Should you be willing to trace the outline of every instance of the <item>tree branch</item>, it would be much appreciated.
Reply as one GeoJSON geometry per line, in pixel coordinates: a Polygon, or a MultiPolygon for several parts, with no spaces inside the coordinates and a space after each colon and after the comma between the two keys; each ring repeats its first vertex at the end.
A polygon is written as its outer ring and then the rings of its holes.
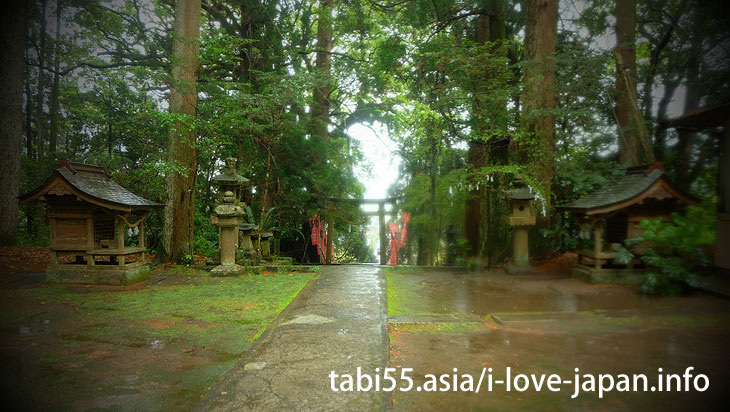
{"type": "Polygon", "coordinates": [[[328,51],[320,49],[311,49],[307,51],[299,51],[298,53],[302,55],[307,55],[313,53],[320,53],[324,54],[333,55],[346,58],[357,62],[367,62],[367,60],[359,58],[354,57],[346,54],[332,51],[328,51]]]}

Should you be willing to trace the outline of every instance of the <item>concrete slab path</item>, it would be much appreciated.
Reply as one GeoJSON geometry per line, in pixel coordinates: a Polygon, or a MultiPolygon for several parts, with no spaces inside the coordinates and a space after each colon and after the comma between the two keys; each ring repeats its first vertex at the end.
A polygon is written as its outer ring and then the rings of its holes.
{"type": "Polygon", "coordinates": [[[201,411],[369,411],[391,410],[392,405],[389,393],[372,391],[362,392],[332,392],[329,372],[355,374],[358,367],[372,375],[376,368],[386,368],[389,360],[386,290],[383,270],[373,266],[339,266],[322,268],[318,278],[308,285],[267,330],[252,349],[246,352],[243,359],[210,390],[197,409],[201,411]]]}

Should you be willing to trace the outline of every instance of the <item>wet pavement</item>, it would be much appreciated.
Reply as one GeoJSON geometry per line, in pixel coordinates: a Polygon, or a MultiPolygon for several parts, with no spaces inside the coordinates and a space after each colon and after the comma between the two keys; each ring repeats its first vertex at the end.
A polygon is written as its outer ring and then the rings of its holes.
{"type": "Polygon", "coordinates": [[[676,298],[643,297],[632,287],[587,284],[565,276],[544,274],[510,276],[501,274],[443,273],[430,272],[412,275],[394,273],[388,276],[389,304],[399,310],[390,320],[391,366],[413,368],[414,386],[423,386],[428,380],[422,375],[431,374],[470,374],[478,378],[483,368],[492,368],[493,380],[505,379],[507,366],[513,375],[537,373],[558,374],[564,379],[574,380],[575,368],[582,374],[646,374],[649,388],[657,383],[658,367],[666,373],[682,374],[688,366],[694,367],[693,374],[707,374],[711,386],[704,392],[608,392],[599,400],[597,393],[583,391],[573,400],[574,387],[566,384],[559,392],[506,389],[505,385],[494,385],[493,391],[467,392],[396,391],[392,394],[394,411],[485,410],[567,411],[662,410],[727,410],[730,404],[730,302],[702,293],[676,298]]]}
{"type": "MultiPolygon", "coordinates": [[[[730,301],[700,292],[676,299],[641,296],[635,287],[587,284],[564,275],[544,274],[514,275],[444,271],[388,271],[387,280],[383,268],[363,266],[342,266],[322,269],[319,279],[306,287],[229,374],[210,390],[197,409],[205,411],[251,410],[262,411],[294,410],[301,411],[508,411],[727,410],[730,404],[730,301]],[[476,378],[490,367],[493,381],[505,379],[507,367],[514,374],[558,374],[564,380],[574,380],[576,367],[582,374],[646,374],[648,383],[646,392],[610,391],[599,398],[597,392],[583,388],[573,400],[574,386],[566,383],[559,391],[507,390],[504,385],[494,384],[491,392],[483,387],[479,393],[456,390],[425,390],[430,380],[426,374],[455,376],[462,385],[464,373],[476,378]],[[399,377],[405,369],[414,382],[410,390],[333,392],[329,372],[355,374],[357,366],[370,375],[389,365],[399,377]],[[691,365],[694,375],[705,374],[710,385],[704,392],[649,391],[657,383],[658,367],[668,374],[682,374],[691,365]]],[[[408,382],[399,378],[397,388],[405,388],[408,382]]]]}
{"type": "Polygon", "coordinates": [[[332,392],[329,373],[354,373],[359,366],[363,372],[372,374],[378,367],[381,371],[388,364],[388,347],[386,294],[383,270],[372,266],[339,266],[323,268],[319,273],[319,278],[309,284],[281,314],[231,372],[227,374],[208,393],[197,409],[203,411],[294,411],[378,411],[391,408],[390,394],[372,391],[332,392]]]}

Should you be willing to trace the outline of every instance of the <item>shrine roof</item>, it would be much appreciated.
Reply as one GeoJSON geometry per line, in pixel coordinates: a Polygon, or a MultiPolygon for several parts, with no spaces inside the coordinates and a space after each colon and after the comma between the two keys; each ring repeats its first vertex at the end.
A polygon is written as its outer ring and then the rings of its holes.
{"type": "Polygon", "coordinates": [[[662,199],[670,197],[676,199],[683,204],[695,204],[699,201],[674,185],[661,167],[653,167],[641,166],[628,169],[626,174],[614,182],[578,200],[557,207],[561,210],[589,214],[606,213],[640,203],[646,198],[655,198],[662,199]]]}
{"type": "Polygon", "coordinates": [[[225,182],[232,182],[244,184],[249,183],[249,179],[246,178],[235,173],[221,173],[211,178],[211,180],[218,183],[225,182]]]}
{"type": "Polygon", "coordinates": [[[66,194],[75,195],[82,200],[107,208],[127,211],[143,209],[157,209],[165,206],[143,198],[129,191],[113,181],[104,167],[70,162],[62,160],[51,176],[40,186],[32,191],[22,195],[18,198],[23,202],[27,202],[35,200],[48,200],[44,195],[61,195],[66,194]]]}
{"type": "Polygon", "coordinates": [[[677,118],[661,122],[659,126],[661,129],[674,128],[698,131],[704,130],[711,127],[716,127],[726,125],[730,116],[730,100],[716,106],[699,108],[689,112],[677,118]]]}

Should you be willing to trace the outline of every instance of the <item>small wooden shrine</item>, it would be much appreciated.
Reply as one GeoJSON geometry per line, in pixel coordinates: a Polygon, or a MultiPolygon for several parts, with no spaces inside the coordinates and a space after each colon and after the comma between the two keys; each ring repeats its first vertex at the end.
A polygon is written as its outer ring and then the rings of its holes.
{"type": "Polygon", "coordinates": [[[658,219],[669,220],[672,212],[678,211],[690,204],[699,204],[698,200],[674,185],[665,173],[659,161],[653,165],[628,168],[626,174],[615,182],[578,200],[558,207],[559,210],[570,212],[578,219],[581,230],[577,246],[578,263],[573,269],[574,276],[583,278],[593,283],[637,283],[641,281],[640,272],[634,269],[635,260],[624,266],[615,261],[616,251],[626,239],[642,234],[639,224],[642,220],[658,219]],[[593,248],[584,248],[583,241],[592,238],[593,248]],[[590,265],[584,262],[588,258],[590,265]]]}
{"type": "Polygon", "coordinates": [[[125,285],[145,278],[150,271],[145,259],[145,241],[144,220],[152,209],[161,209],[163,205],[147,200],[128,191],[112,180],[104,167],[69,162],[63,159],[51,176],[36,189],[19,197],[22,202],[40,201],[46,203],[50,222],[51,262],[46,272],[46,282],[125,285]]]}

